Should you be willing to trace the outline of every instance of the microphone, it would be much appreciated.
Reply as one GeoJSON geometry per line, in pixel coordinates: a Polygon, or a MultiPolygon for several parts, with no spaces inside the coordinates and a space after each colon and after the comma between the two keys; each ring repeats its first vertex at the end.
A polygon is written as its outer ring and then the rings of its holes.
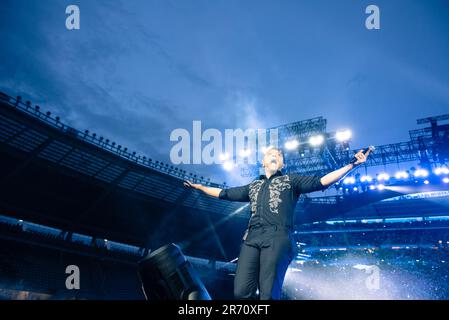
{"type": "MultiPolygon", "coordinates": [[[[368,147],[367,147],[362,150],[364,154],[369,151],[372,152],[376,149],[375,148],[374,146],[370,146],[368,147]]],[[[354,156],[350,162],[350,164],[353,164],[359,160],[354,156]]]]}

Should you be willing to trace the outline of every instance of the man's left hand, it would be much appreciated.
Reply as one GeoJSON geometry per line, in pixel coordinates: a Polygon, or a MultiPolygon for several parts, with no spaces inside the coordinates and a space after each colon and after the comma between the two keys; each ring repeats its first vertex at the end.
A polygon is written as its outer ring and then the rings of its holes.
{"type": "Polygon", "coordinates": [[[357,160],[354,164],[354,166],[357,166],[365,162],[366,162],[367,158],[371,151],[371,149],[368,149],[365,154],[363,151],[365,149],[361,149],[361,150],[354,155],[354,156],[357,160]]]}

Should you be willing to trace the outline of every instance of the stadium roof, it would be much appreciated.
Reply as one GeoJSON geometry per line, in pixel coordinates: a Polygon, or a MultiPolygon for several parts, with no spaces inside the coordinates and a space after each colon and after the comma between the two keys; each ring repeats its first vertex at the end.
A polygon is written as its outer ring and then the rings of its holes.
{"type": "MultiPolygon", "coordinates": [[[[0,93],[0,211],[4,214],[68,230],[86,233],[135,245],[153,248],[171,242],[184,243],[192,255],[214,255],[225,260],[235,257],[240,239],[247,221],[236,217],[248,217],[248,205],[218,200],[184,187],[182,183],[183,179],[201,180],[194,175],[165,164],[130,153],[124,148],[86,131],[82,132],[64,124],[57,118],[15,98],[0,93]]],[[[326,198],[301,199],[297,209],[297,223],[341,217],[371,217],[405,215],[448,214],[447,200],[404,199],[397,202],[381,203],[382,197],[367,199],[365,195],[348,206],[331,202],[326,198]]],[[[202,180],[201,182],[214,186],[218,185],[202,180]]]]}

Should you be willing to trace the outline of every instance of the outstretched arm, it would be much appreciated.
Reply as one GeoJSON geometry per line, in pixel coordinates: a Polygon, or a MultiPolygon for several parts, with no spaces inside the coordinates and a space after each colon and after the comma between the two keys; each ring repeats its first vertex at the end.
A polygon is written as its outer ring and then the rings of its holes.
{"type": "Polygon", "coordinates": [[[200,190],[205,193],[211,196],[224,200],[244,202],[249,202],[249,184],[243,186],[235,187],[224,189],[212,187],[208,187],[198,184],[194,184],[189,181],[184,181],[184,186],[200,190]]]}
{"type": "Polygon", "coordinates": [[[328,186],[338,181],[342,178],[353,169],[357,166],[365,162],[368,156],[371,151],[371,149],[370,149],[365,153],[363,153],[363,149],[356,154],[355,153],[356,162],[352,164],[352,163],[347,165],[328,174],[322,177],[320,181],[323,185],[324,186],[328,186]]]}
{"type": "Polygon", "coordinates": [[[221,188],[209,187],[204,186],[200,184],[194,184],[189,181],[184,181],[184,186],[196,189],[201,191],[211,196],[218,198],[220,193],[222,190],[221,188]]]}

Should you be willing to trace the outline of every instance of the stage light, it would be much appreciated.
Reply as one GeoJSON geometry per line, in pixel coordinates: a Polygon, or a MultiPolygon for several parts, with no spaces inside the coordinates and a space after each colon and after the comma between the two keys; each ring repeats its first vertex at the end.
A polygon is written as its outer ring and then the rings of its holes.
{"type": "Polygon", "coordinates": [[[154,251],[138,262],[138,267],[139,275],[144,293],[147,300],[212,300],[196,271],[183,254],[180,248],[174,244],[168,244],[154,251]]]}
{"type": "Polygon", "coordinates": [[[362,182],[370,182],[372,181],[372,177],[368,175],[364,175],[366,176],[362,176],[360,180],[362,182]]]}
{"type": "Polygon", "coordinates": [[[219,159],[222,161],[228,160],[229,158],[229,154],[227,153],[222,153],[224,154],[220,154],[219,159]]]}
{"type": "Polygon", "coordinates": [[[446,167],[438,167],[440,168],[436,168],[434,171],[434,172],[436,175],[449,174],[449,169],[446,167]]]}
{"type": "Polygon", "coordinates": [[[261,152],[264,153],[265,153],[270,149],[274,147],[270,145],[271,146],[265,146],[261,148],[261,152]]]}
{"type": "Polygon", "coordinates": [[[442,182],[443,180],[443,183],[449,183],[449,178],[448,177],[444,177],[446,178],[443,178],[442,182]]]}
{"type": "Polygon", "coordinates": [[[316,135],[318,136],[313,136],[309,138],[309,143],[310,145],[315,147],[321,145],[324,141],[324,137],[321,135],[316,135]]]}
{"type": "Polygon", "coordinates": [[[234,167],[234,165],[232,161],[225,161],[223,164],[223,166],[224,170],[229,171],[231,171],[234,167]]]}
{"type": "Polygon", "coordinates": [[[290,140],[292,141],[287,141],[285,144],[285,148],[288,150],[292,150],[296,149],[299,145],[299,142],[296,140],[290,140]]]}
{"type": "Polygon", "coordinates": [[[427,170],[423,169],[419,169],[415,171],[414,176],[417,177],[426,177],[430,174],[429,173],[427,170]]]}
{"type": "Polygon", "coordinates": [[[400,179],[407,179],[409,176],[410,175],[406,172],[404,171],[400,171],[395,174],[395,178],[399,180],[400,179]]]}
{"type": "Polygon", "coordinates": [[[345,184],[354,184],[355,182],[355,178],[353,177],[348,177],[344,179],[343,182],[345,184]]]}
{"type": "Polygon", "coordinates": [[[373,185],[370,185],[369,188],[371,190],[373,190],[377,188],[373,185]]]}
{"type": "Polygon", "coordinates": [[[242,149],[239,153],[240,156],[244,158],[245,157],[246,157],[250,156],[251,152],[251,150],[249,149],[242,149]]]}
{"type": "Polygon", "coordinates": [[[379,182],[380,181],[388,181],[390,177],[387,173],[383,173],[379,174],[377,178],[379,182]]]}
{"type": "Polygon", "coordinates": [[[353,188],[354,191],[358,191],[358,188],[356,187],[353,188]]]}
{"type": "Polygon", "coordinates": [[[386,187],[382,184],[379,184],[377,187],[378,190],[384,190],[385,188],[386,187]]]}
{"type": "Polygon", "coordinates": [[[429,180],[425,180],[424,183],[424,184],[428,185],[429,184],[429,180]]]}
{"type": "Polygon", "coordinates": [[[341,142],[343,142],[347,141],[351,138],[352,134],[350,130],[345,130],[341,131],[337,131],[336,134],[336,139],[341,142]]]}

